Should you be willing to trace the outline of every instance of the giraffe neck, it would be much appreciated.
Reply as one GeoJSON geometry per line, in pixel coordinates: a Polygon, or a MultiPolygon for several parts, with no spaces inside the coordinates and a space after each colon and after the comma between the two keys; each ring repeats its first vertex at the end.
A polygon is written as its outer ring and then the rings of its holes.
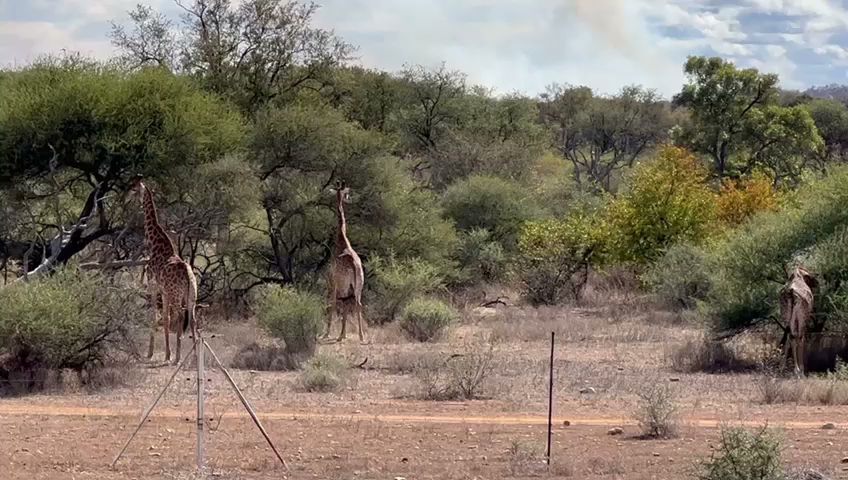
{"type": "Polygon", "coordinates": [[[346,249],[352,248],[347,237],[346,226],[346,220],[343,205],[343,201],[340,194],[337,200],[337,208],[338,225],[335,245],[336,255],[341,254],[346,249]]]}
{"type": "Polygon", "coordinates": [[[144,219],[145,236],[150,252],[150,259],[151,269],[155,270],[162,260],[166,260],[172,256],[177,255],[176,247],[159,222],[158,216],[152,194],[149,189],[143,186],[143,197],[144,219]]]}

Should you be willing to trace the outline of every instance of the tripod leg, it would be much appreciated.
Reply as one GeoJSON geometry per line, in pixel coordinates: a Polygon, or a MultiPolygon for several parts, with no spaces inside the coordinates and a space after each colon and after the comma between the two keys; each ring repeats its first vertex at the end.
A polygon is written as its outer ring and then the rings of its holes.
{"type": "Polygon", "coordinates": [[[121,450],[111,463],[111,467],[113,468],[117,462],[124,453],[150,414],[173,381],[176,376],[185,364],[185,360],[189,358],[196,347],[196,344],[190,353],[180,361],[177,367],[151,405],[145,410],[139,423],[121,450]]]}
{"type": "Polygon", "coordinates": [[[217,366],[222,371],[243,405],[271,448],[283,466],[283,467],[288,468],[287,464],[278,451],[250,405],[224,366],[218,358],[207,342],[203,339],[203,344],[209,352],[217,366]]]}

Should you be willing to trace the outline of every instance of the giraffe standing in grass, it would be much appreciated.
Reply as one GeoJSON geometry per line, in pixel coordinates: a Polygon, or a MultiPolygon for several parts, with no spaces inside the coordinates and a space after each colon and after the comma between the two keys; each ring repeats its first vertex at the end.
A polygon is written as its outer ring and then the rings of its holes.
{"type": "Polygon", "coordinates": [[[334,250],[330,266],[329,289],[329,313],[323,338],[329,337],[333,318],[340,313],[341,319],[341,331],[337,341],[345,340],[346,332],[347,316],[354,315],[357,321],[359,338],[361,342],[365,341],[362,322],[362,292],[364,284],[364,273],[361,260],[351,245],[346,232],[346,221],[344,211],[344,205],[349,199],[349,190],[342,181],[337,181],[334,191],[336,195],[336,210],[338,218],[338,228],[336,233],[334,250]]]}
{"type": "MultiPolygon", "coordinates": [[[[175,329],[176,339],[176,346],[173,364],[177,364],[180,360],[181,340],[182,335],[190,325],[195,339],[197,338],[196,308],[197,296],[197,284],[191,266],[180,258],[173,241],[159,222],[151,191],[143,184],[141,176],[137,176],[131,186],[131,191],[141,197],[144,215],[145,246],[149,253],[149,258],[147,266],[155,281],[156,288],[149,297],[155,310],[157,306],[157,292],[161,297],[161,307],[162,321],[165,338],[165,362],[171,360],[170,341],[170,329],[172,325],[171,312],[184,312],[182,325],[175,329]]],[[[155,333],[159,321],[155,314],[152,328],[155,333]]],[[[148,357],[152,357],[152,348],[150,348],[148,357]]]]}

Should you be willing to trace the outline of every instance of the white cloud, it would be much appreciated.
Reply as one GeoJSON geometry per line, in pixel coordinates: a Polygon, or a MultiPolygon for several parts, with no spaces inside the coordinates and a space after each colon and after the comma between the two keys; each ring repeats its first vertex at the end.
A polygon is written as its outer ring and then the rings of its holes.
{"type": "Polygon", "coordinates": [[[835,57],[840,60],[848,60],[848,50],[844,47],[837,45],[829,44],[831,45],[825,45],[814,49],[815,53],[822,55],[827,55],[835,57]]]}
{"type": "Polygon", "coordinates": [[[101,41],[81,40],[77,38],[74,31],[63,28],[51,22],[19,22],[0,21],[0,65],[22,65],[30,62],[39,56],[48,53],[58,53],[63,49],[78,51],[86,55],[103,58],[109,56],[112,52],[112,48],[107,39],[101,41]]]}

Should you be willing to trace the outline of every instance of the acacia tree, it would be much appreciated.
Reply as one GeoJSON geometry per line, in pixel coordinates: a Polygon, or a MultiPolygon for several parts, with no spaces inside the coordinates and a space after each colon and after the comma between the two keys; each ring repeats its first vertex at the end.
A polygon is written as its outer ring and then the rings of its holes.
{"type": "Polygon", "coordinates": [[[119,201],[131,176],[140,173],[153,180],[166,180],[176,168],[200,166],[236,149],[244,133],[240,116],[220,101],[194,88],[190,82],[159,69],[145,69],[128,75],[73,58],[52,60],[10,74],[0,95],[0,188],[26,215],[26,227],[19,227],[13,243],[26,245],[30,260],[24,271],[40,266],[43,271],[62,264],[100,240],[113,240],[123,230],[124,222],[119,201]]]}
{"type": "Polygon", "coordinates": [[[774,74],[764,74],[752,68],[739,70],[732,62],[716,57],[710,58],[694,56],[688,58],[684,70],[689,80],[674,100],[674,104],[690,109],[692,124],[681,131],[680,140],[695,151],[710,156],[714,172],[719,178],[747,173],[755,166],[764,166],[773,170],[776,178],[796,176],[806,154],[815,152],[821,144],[821,139],[808,113],[802,107],[782,107],[776,104],[779,100],[778,77],[774,74]]]}

